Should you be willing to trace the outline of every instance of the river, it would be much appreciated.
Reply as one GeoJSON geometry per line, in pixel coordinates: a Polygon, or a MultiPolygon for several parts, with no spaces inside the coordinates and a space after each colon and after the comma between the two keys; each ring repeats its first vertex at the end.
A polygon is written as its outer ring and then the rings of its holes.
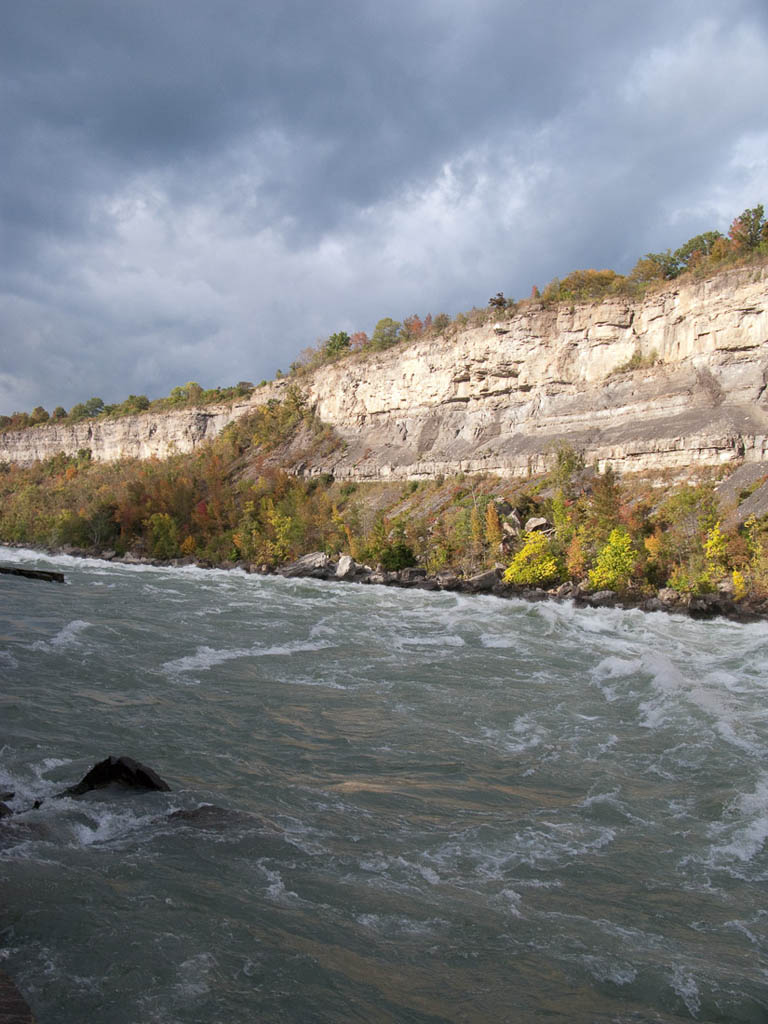
{"type": "Polygon", "coordinates": [[[768,1021],[768,851],[768,625],[696,621],[668,615],[253,576],[232,572],[128,566],[0,548],[1,563],[64,570],[66,585],[0,576],[0,790],[14,790],[14,817],[0,823],[0,963],[25,994],[40,1024],[232,1024],[236,1022],[755,1021],[768,1021]],[[154,768],[173,787],[170,793],[95,792],[80,798],[52,798],[107,754],[129,754],[154,768]]]}

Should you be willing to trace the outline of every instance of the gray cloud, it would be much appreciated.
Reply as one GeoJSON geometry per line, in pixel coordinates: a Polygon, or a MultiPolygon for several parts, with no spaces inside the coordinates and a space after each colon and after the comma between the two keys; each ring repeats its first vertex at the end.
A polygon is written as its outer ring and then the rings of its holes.
{"type": "Polygon", "coordinates": [[[646,250],[664,248],[712,226],[723,227],[743,207],[768,198],[768,133],[763,98],[768,92],[768,25],[761,0],[628,4],[493,0],[378,4],[332,0],[325,4],[134,0],[129,6],[82,0],[56,5],[30,0],[12,8],[0,37],[0,99],[7,163],[0,185],[0,241],[4,255],[0,283],[0,411],[76,402],[97,393],[111,402],[133,391],[157,395],[190,378],[207,385],[270,376],[310,343],[338,328],[370,330],[379,316],[468,308],[499,289],[518,296],[577,266],[627,267],[646,250]]]}

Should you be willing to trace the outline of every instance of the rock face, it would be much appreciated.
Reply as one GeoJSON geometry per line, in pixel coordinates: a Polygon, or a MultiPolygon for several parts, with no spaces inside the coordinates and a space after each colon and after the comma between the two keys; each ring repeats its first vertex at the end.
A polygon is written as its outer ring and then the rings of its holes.
{"type": "MultiPolygon", "coordinates": [[[[235,403],[174,411],[140,413],[115,419],[85,420],[73,425],[52,424],[0,434],[0,459],[26,465],[62,452],[73,455],[87,448],[95,461],[115,461],[121,458],[164,458],[178,452],[188,452],[216,436],[226,425],[245,413],[255,404],[252,398],[235,403]]],[[[272,396],[272,389],[266,388],[257,393],[263,402],[272,396]]]]}
{"type": "MultiPolygon", "coordinates": [[[[652,471],[765,460],[768,446],[768,267],[731,269],[707,280],[679,282],[638,302],[619,300],[546,309],[537,304],[502,322],[467,330],[450,339],[434,338],[360,359],[353,357],[322,368],[299,382],[322,420],[335,428],[347,446],[304,468],[308,473],[331,472],[339,479],[425,478],[462,471],[521,475],[546,469],[555,443],[563,440],[582,452],[589,463],[610,463],[622,471],[652,471]],[[636,368],[619,371],[632,359],[636,368]]],[[[48,426],[0,435],[0,459],[24,464],[56,453],[90,447],[95,459],[168,454],[172,450],[187,451],[219,432],[228,421],[267,399],[280,396],[286,384],[280,380],[235,407],[157,414],[147,413],[117,421],[96,421],[67,428],[48,426]]]]}
{"type": "Polygon", "coordinates": [[[334,424],[349,446],[337,464],[322,467],[339,477],[426,477],[458,471],[521,475],[546,468],[554,444],[562,440],[583,451],[588,462],[610,463],[623,471],[672,469],[764,459],[768,445],[768,269],[731,270],[709,280],[683,283],[652,295],[642,302],[611,301],[548,310],[532,306],[505,322],[465,331],[450,342],[432,339],[358,362],[346,361],[324,369],[311,380],[310,392],[322,420],[334,424]],[[634,357],[640,368],[616,372],[634,357]]]}

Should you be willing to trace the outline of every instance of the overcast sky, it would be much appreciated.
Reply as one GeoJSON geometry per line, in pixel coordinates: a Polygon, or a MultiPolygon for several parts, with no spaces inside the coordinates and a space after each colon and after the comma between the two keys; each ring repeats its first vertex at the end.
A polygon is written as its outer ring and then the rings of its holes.
{"type": "Polygon", "coordinates": [[[380,317],[466,310],[500,290],[516,298],[577,267],[609,267],[626,272],[644,252],[675,247],[701,230],[726,229],[737,212],[768,199],[768,7],[765,0],[392,0],[113,0],[23,0],[5,5],[0,43],[0,413],[71,404],[96,395],[111,403],[133,393],[156,397],[191,379],[207,387],[272,377],[305,347],[337,330],[371,330],[380,317]]]}

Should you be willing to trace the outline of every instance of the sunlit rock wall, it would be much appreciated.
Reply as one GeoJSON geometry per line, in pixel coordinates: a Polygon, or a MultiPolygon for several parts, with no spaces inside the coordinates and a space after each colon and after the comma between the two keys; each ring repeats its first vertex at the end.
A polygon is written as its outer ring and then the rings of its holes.
{"type": "MultiPolygon", "coordinates": [[[[609,462],[623,471],[678,469],[768,458],[768,268],[730,270],[710,279],[671,286],[638,303],[618,300],[553,309],[530,307],[509,319],[468,330],[448,340],[435,338],[370,356],[348,358],[299,380],[322,420],[334,426],[346,444],[322,461],[304,465],[304,472],[330,472],[349,479],[420,478],[461,471],[523,474],[543,468],[561,440],[584,452],[588,462],[609,462]],[[616,369],[634,356],[652,365],[619,374],[616,369]]],[[[86,422],[70,427],[48,426],[0,435],[0,459],[26,464],[57,452],[91,448],[94,459],[159,456],[192,449],[217,434],[225,424],[262,401],[281,394],[287,384],[281,380],[236,405],[86,422]]],[[[288,461],[301,461],[294,451],[288,461]]]]}

